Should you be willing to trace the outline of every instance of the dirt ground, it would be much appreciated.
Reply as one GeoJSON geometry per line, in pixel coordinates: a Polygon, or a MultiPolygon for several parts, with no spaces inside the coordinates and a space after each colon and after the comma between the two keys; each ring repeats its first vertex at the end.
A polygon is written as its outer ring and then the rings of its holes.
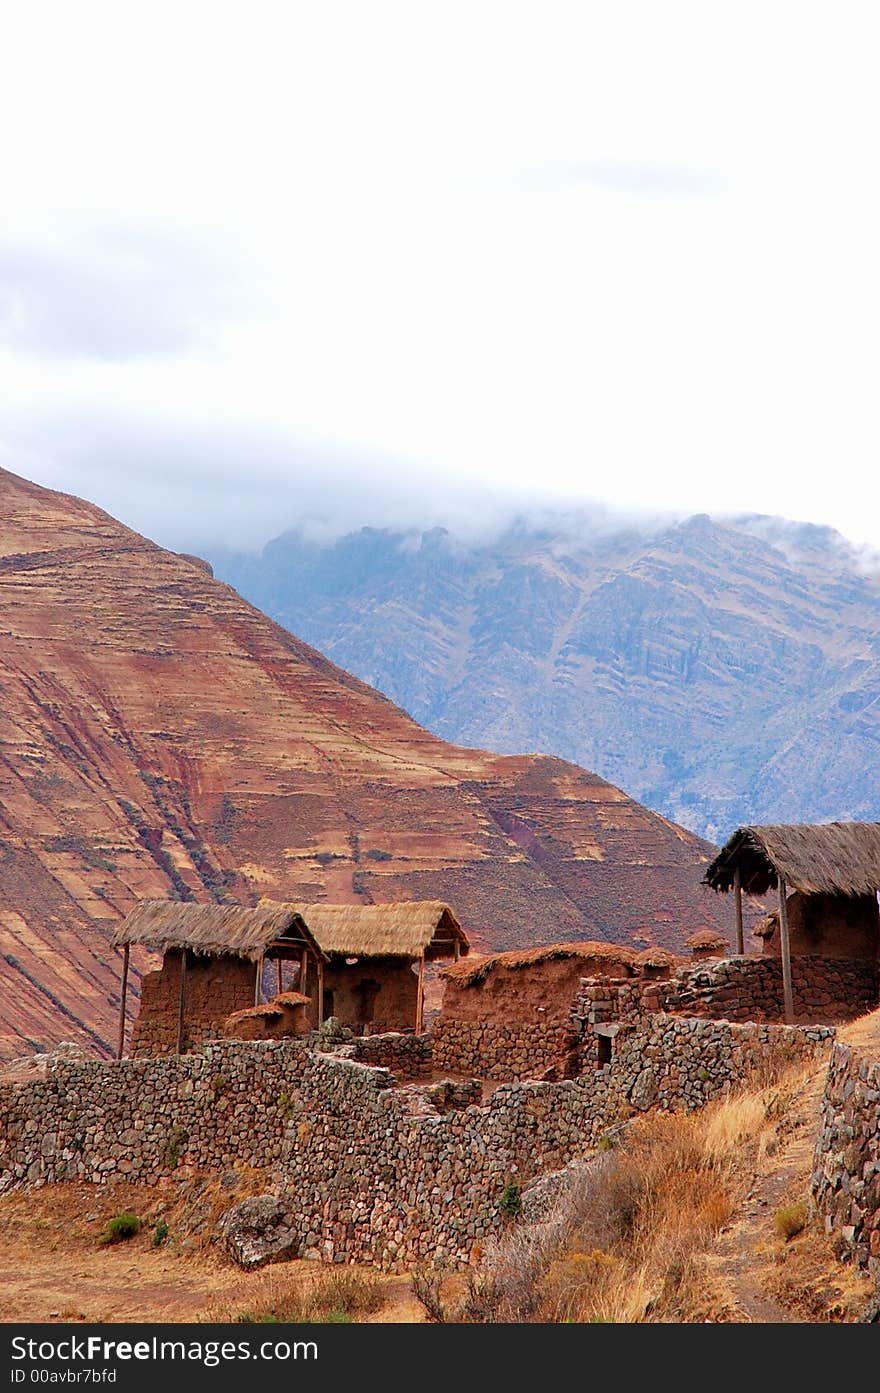
{"type": "MultiPolygon", "coordinates": [[[[260,1304],[268,1291],[314,1281],[324,1265],[303,1261],[272,1265],[248,1274],[225,1262],[198,1229],[213,1206],[213,1196],[205,1191],[204,1207],[181,1190],[115,1185],[100,1187],[70,1183],[0,1196],[0,1322],[192,1322],[233,1319],[260,1304]],[[141,1232],[125,1242],[104,1246],[97,1241],[108,1219],[128,1209],[143,1219],[141,1232]],[[160,1218],[169,1223],[169,1236],[160,1246],[152,1246],[156,1223],[160,1218]]],[[[382,1289],[383,1305],[364,1319],[380,1322],[418,1322],[424,1318],[406,1277],[374,1274],[382,1289]]]]}

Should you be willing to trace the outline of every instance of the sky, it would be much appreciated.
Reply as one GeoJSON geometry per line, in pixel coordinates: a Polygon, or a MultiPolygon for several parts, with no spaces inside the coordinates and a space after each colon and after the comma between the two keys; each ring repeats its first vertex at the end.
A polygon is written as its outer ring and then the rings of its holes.
{"type": "Polygon", "coordinates": [[[336,530],[371,522],[474,527],[513,511],[590,500],[627,512],[761,511],[833,525],[858,542],[880,546],[877,391],[880,272],[878,10],[870,3],[771,0],[580,3],[341,3],[29,4],[5,16],[0,71],[0,466],[84,496],[169,546],[255,545],[306,518],[336,530]]]}

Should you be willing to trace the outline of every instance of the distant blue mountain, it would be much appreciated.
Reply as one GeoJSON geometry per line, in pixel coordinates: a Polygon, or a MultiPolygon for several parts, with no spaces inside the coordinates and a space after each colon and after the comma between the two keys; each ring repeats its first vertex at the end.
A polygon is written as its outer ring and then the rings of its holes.
{"type": "Polygon", "coordinates": [[[588,516],[579,527],[517,524],[491,543],[465,543],[442,529],[406,532],[365,529],[322,545],[290,532],[269,543],[259,557],[213,552],[215,573],[283,625],[392,698],[428,728],[448,739],[505,753],[524,750],[552,753],[586,766],[677,822],[718,841],[739,822],[880,818],[880,575],[834,530],[755,515],[721,520],[699,515],[655,531],[629,526],[592,533],[588,516]]]}

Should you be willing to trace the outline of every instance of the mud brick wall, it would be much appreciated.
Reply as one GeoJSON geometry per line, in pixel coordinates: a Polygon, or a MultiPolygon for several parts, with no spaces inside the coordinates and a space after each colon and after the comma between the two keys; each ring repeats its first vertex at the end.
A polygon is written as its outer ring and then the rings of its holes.
{"type": "Polygon", "coordinates": [[[228,1042],[206,1045],[195,1055],[103,1062],[55,1063],[45,1077],[21,1083],[0,1085],[0,1192],[21,1183],[40,1184],[76,1179],[98,1183],[113,1176],[151,1185],[181,1167],[222,1170],[240,1161],[262,1169],[277,1164],[288,1118],[288,1101],[300,1079],[308,1056],[304,1046],[290,1042],[228,1042]]]}
{"type": "Polygon", "coordinates": [[[488,1080],[520,1080],[548,1075],[561,1078],[573,1076],[578,1070],[577,1036],[571,1025],[540,1021],[521,1024],[506,1024],[449,1019],[442,1015],[435,1023],[432,1034],[434,1072],[471,1075],[488,1080]]]}
{"type": "Polygon", "coordinates": [[[817,1208],[824,1217],[827,1231],[836,1233],[860,1265],[868,1265],[880,1281],[880,1059],[840,1041],[833,1048],[821,1109],[820,1127],[815,1153],[811,1189],[817,1208]]]}
{"type": "Polygon", "coordinates": [[[431,1036],[399,1033],[386,1033],[355,1038],[348,1048],[350,1057],[362,1063],[389,1069],[399,1081],[429,1078],[433,1072],[431,1036]]]}
{"type": "MultiPolygon", "coordinates": [[[[780,1021],[784,1016],[781,960],[771,957],[751,958],[739,957],[699,964],[681,971],[673,981],[679,985],[666,998],[667,1009],[689,1015],[703,1015],[734,1020],[780,1021]]],[[[792,960],[792,981],[795,1016],[802,1020],[848,1020],[876,1007],[880,990],[877,963],[816,956],[794,956],[792,960]]]]}
{"type": "MultiPolygon", "coordinates": [[[[233,1012],[254,1005],[256,967],[252,961],[233,956],[216,957],[188,954],[185,987],[183,1050],[187,1051],[206,1040],[221,1037],[223,1020],[233,1012]]],[[[180,954],[175,951],[166,955],[161,971],[147,972],[142,979],[140,1010],[134,1025],[130,1051],[133,1056],[156,1055],[176,1052],[180,971],[180,954]]]]}

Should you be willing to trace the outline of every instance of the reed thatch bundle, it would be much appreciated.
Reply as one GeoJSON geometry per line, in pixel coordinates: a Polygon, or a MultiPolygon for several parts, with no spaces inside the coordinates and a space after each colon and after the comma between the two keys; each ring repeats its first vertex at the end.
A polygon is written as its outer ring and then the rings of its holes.
{"type": "Polygon", "coordinates": [[[429,959],[452,956],[456,940],[462,955],[469,953],[469,941],[450,907],[441,901],[415,901],[374,905],[344,905],[320,903],[303,906],[300,912],[323,953],[356,957],[402,957],[415,960],[423,954],[429,959]]]}

